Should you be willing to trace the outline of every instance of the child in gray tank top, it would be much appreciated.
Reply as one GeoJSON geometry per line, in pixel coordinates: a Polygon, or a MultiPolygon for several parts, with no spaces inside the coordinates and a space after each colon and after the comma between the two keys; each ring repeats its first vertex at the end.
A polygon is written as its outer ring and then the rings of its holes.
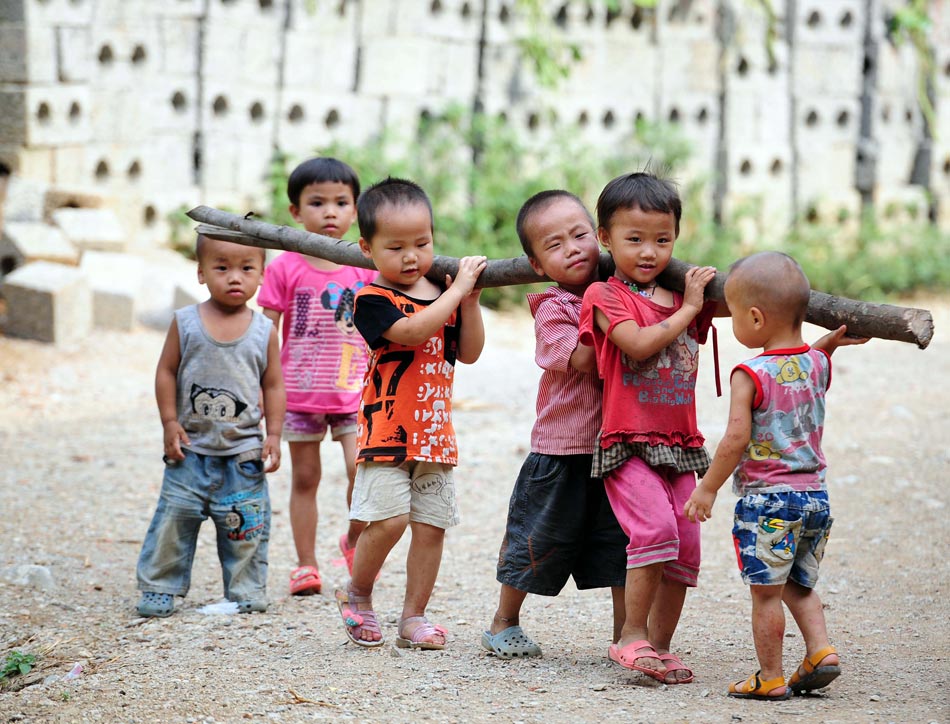
{"type": "Polygon", "coordinates": [[[170,326],[156,371],[156,397],[164,431],[165,472],[158,505],[145,539],[137,566],[137,583],[142,595],[137,607],[140,616],[168,616],[174,612],[174,596],[186,596],[200,523],[210,516],[216,526],[225,597],[241,612],[266,611],[267,555],[271,510],[265,473],[276,471],[280,463],[280,438],[286,405],[276,329],[266,317],[246,305],[261,283],[265,253],[260,249],[199,236],[196,247],[199,281],[209,286],[209,300],[178,310],[170,326]],[[262,435],[260,421],[264,417],[266,433],[262,435]]]}

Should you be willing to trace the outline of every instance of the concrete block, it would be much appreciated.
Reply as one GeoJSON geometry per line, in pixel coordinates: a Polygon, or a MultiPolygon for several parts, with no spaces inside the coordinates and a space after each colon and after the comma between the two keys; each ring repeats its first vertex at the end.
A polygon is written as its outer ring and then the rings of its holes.
{"type": "Polygon", "coordinates": [[[26,4],[27,0],[0,0],[0,21],[7,22],[24,22],[26,19],[26,4]]]}
{"type": "MultiPolygon", "coordinates": [[[[5,222],[18,221],[25,221],[40,222],[44,217],[44,200],[48,187],[47,183],[21,174],[17,168],[13,167],[14,173],[6,178],[6,192],[3,204],[3,214],[5,222]]],[[[0,153],[0,159],[6,160],[4,156],[0,153]]]]}
{"type": "Polygon", "coordinates": [[[79,269],[85,274],[92,292],[93,314],[93,326],[98,328],[129,331],[134,327],[138,302],[144,288],[145,274],[145,264],[143,258],[133,255],[108,252],[86,251],[82,256],[79,269]]]}
{"type": "MultiPolygon", "coordinates": [[[[86,82],[92,80],[93,64],[93,58],[91,50],[91,29],[87,26],[59,27],[55,28],[56,36],[56,71],[58,80],[69,83],[86,82]]],[[[31,42],[31,53],[37,52],[31,42]]]]}
{"type": "MultiPolygon", "coordinates": [[[[97,3],[86,1],[78,2],[74,0],[47,0],[40,2],[33,0],[23,0],[26,21],[31,24],[46,26],[65,26],[88,25],[92,20],[94,8],[97,3]]],[[[16,4],[16,0],[12,0],[16,4]]]]}
{"type": "Polygon", "coordinates": [[[45,85],[7,86],[8,90],[0,92],[0,106],[4,111],[0,116],[0,144],[20,145],[34,147],[87,142],[90,138],[89,111],[91,107],[88,87],[83,84],[43,84],[45,85]]]}
{"type": "Polygon", "coordinates": [[[286,52],[284,72],[286,86],[316,88],[325,93],[339,92],[348,93],[352,92],[355,85],[357,45],[352,33],[337,37],[332,44],[325,43],[323,33],[306,32],[295,28],[285,35],[286,52]]]}
{"type": "Polygon", "coordinates": [[[22,179],[28,179],[32,183],[47,185],[54,182],[53,175],[54,164],[52,150],[48,148],[28,148],[18,144],[0,144],[0,161],[14,173],[22,179]]]}
{"type": "Polygon", "coordinates": [[[51,27],[39,27],[22,23],[0,22],[0,83],[52,83],[57,81],[56,50],[56,30],[51,27]]]}
{"type": "Polygon", "coordinates": [[[57,227],[42,222],[32,221],[7,221],[5,229],[6,237],[16,249],[23,262],[46,261],[66,265],[78,265],[80,256],[79,251],[62,233],[57,227]]]}
{"type": "Polygon", "coordinates": [[[5,232],[0,231],[0,279],[7,275],[17,268],[23,265],[24,261],[24,257],[10,238],[5,232]]]}
{"type": "Polygon", "coordinates": [[[866,2],[862,0],[804,0],[796,4],[796,35],[801,43],[829,42],[846,44],[859,48],[864,31],[866,2]]]}
{"type": "Polygon", "coordinates": [[[197,264],[169,248],[152,248],[144,251],[141,256],[148,271],[149,293],[140,300],[138,319],[140,323],[155,329],[166,329],[172,318],[174,310],[187,305],[208,299],[207,289],[197,281],[197,264]]]}
{"type": "Polygon", "coordinates": [[[92,313],[91,292],[84,276],[77,268],[42,261],[31,263],[19,268],[4,278],[0,292],[6,301],[7,317],[4,333],[11,336],[27,338],[50,343],[65,343],[79,340],[88,335],[92,325],[92,313]]]}
{"type": "Polygon", "coordinates": [[[83,250],[123,251],[127,240],[127,235],[119,223],[114,213],[106,209],[60,208],[52,212],[51,216],[53,221],[73,244],[83,250]]]}
{"type": "Polygon", "coordinates": [[[394,37],[375,37],[363,47],[361,78],[361,92],[369,95],[414,97],[424,94],[426,90],[426,71],[430,63],[437,62],[433,49],[433,41],[415,36],[396,36],[394,37]]]}
{"type": "Polygon", "coordinates": [[[863,50],[861,44],[810,44],[802,42],[796,46],[793,91],[800,96],[819,95],[860,95],[862,78],[863,50]]]}
{"type": "Polygon", "coordinates": [[[195,76],[198,71],[200,28],[199,21],[194,17],[163,16],[156,18],[156,25],[159,41],[158,70],[162,78],[195,76]]]}

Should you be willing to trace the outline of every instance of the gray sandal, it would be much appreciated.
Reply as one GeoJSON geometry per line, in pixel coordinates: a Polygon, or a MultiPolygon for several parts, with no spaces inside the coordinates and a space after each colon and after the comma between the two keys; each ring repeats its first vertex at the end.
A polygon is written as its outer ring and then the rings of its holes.
{"type": "Polygon", "coordinates": [[[152,592],[142,592],[142,596],[137,605],[137,611],[141,617],[167,617],[173,614],[175,610],[174,603],[174,597],[172,594],[152,592]]]}
{"type": "Polygon", "coordinates": [[[482,647],[503,659],[538,657],[542,656],[541,648],[524,633],[519,624],[505,629],[493,635],[488,630],[482,634],[481,643],[482,647]]]}

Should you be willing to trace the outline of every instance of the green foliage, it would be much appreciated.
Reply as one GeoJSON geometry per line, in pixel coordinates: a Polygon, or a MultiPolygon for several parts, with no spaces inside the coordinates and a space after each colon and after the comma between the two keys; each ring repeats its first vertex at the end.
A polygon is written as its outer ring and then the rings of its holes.
{"type": "Polygon", "coordinates": [[[18,675],[25,675],[31,671],[36,660],[35,654],[26,654],[17,650],[11,650],[6,655],[3,661],[2,668],[0,668],[0,683],[9,678],[18,675]]]}
{"type": "Polygon", "coordinates": [[[930,0],[907,0],[905,4],[894,9],[887,19],[887,30],[889,38],[897,45],[908,40],[914,49],[918,63],[918,69],[916,81],[918,104],[932,135],[936,136],[936,113],[928,93],[928,84],[932,83],[936,64],[935,51],[930,41],[932,25],[929,12],[930,0]]]}

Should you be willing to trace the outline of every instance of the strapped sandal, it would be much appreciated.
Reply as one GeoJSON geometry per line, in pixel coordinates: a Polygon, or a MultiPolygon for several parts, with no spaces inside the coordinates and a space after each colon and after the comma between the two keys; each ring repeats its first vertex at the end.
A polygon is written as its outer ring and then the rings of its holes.
{"type": "Polygon", "coordinates": [[[660,660],[663,662],[667,670],[664,676],[664,683],[670,685],[691,683],[694,680],[693,671],[682,662],[679,657],[671,653],[664,653],[659,655],[660,660]],[[670,674],[677,671],[684,671],[688,672],[688,676],[683,678],[676,678],[674,673],[673,681],[667,678],[670,674]]]}
{"type": "Polygon", "coordinates": [[[763,682],[759,675],[762,672],[758,671],[746,680],[729,684],[728,696],[735,698],[772,701],[789,699],[792,694],[791,688],[787,686],[783,675],[763,682]],[[781,694],[771,696],[770,692],[780,687],[785,687],[785,691],[781,694]],[[745,688],[742,692],[737,688],[744,684],[745,688]]]}
{"type": "Polygon", "coordinates": [[[828,646],[821,649],[811,656],[806,656],[801,665],[792,675],[789,679],[789,685],[794,694],[801,694],[826,687],[841,674],[841,670],[838,664],[818,666],[826,657],[832,654],[838,654],[833,646],[828,646]]]}
{"type": "Polygon", "coordinates": [[[322,589],[322,581],[318,569],[314,566],[307,565],[296,568],[290,573],[290,584],[289,586],[291,595],[308,595],[319,594],[322,589]]]}
{"type": "Polygon", "coordinates": [[[633,641],[622,648],[615,644],[611,644],[608,651],[608,656],[611,662],[623,668],[640,672],[658,681],[665,683],[666,671],[661,671],[635,664],[635,660],[644,658],[651,659],[663,662],[650,642],[646,640],[633,641]],[[646,653],[637,653],[642,649],[646,653]]]}
{"type": "Polygon", "coordinates": [[[539,645],[527,636],[519,625],[513,625],[493,635],[488,631],[483,632],[481,642],[483,648],[493,653],[498,657],[504,659],[538,657],[542,656],[542,651],[539,645]]]}
{"type": "Polygon", "coordinates": [[[441,626],[431,624],[425,616],[413,616],[401,620],[399,626],[399,635],[394,642],[398,648],[405,648],[429,650],[444,650],[447,639],[447,630],[441,626]],[[420,623],[412,631],[408,638],[403,637],[402,633],[405,625],[412,622],[420,623]],[[443,640],[441,644],[431,641],[423,640],[431,636],[441,636],[443,640]]]}
{"type": "Polygon", "coordinates": [[[344,625],[347,636],[353,643],[365,647],[377,647],[383,645],[383,639],[375,640],[364,640],[360,635],[364,630],[382,635],[374,610],[369,607],[360,610],[358,603],[370,605],[371,597],[356,597],[349,592],[337,589],[334,594],[344,625]]]}
{"type": "Polygon", "coordinates": [[[140,616],[145,617],[167,617],[173,614],[175,610],[174,603],[174,596],[171,594],[146,591],[142,593],[141,597],[136,608],[140,616]]]}

